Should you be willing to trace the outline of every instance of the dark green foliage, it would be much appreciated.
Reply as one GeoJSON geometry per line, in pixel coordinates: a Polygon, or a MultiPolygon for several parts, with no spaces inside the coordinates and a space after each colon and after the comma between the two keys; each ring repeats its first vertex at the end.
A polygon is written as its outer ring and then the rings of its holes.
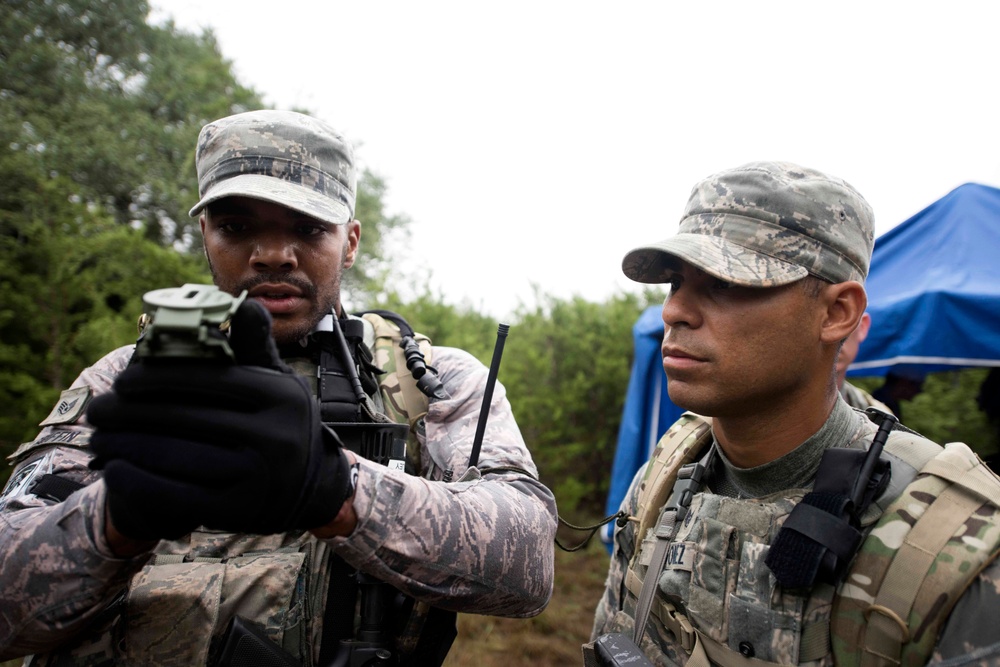
{"type": "Polygon", "coordinates": [[[148,6],[143,0],[49,0],[34,2],[15,0],[0,6],[0,184],[0,334],[0,400],[4,406],[0,422],[0,454],[7,454],[22,441],[32,437],[57,396],[84,367],[114,347],[134,341],[144,291],[208,279],[200,252],[181,256],[171,246],[184,250],[197,245],[187,210],[197,197],[192,155],[197,134],[205,120],[261,104],[256,92],[238,84],[210,34],[199,37],[145,24],[148,6]]]}
{"type": "Polygon", "coordinates": [[[386,189],[385,180],[366,168],[359,177],[355,218],[361,222],[361,239],[358,257],[353,267],[345,275],[342,287],[345,294],[345,300],[352,304],[364,304],[386,299],[382,293],[387,284],[391,286],[396,279],[391,273],[394,266],[391,260],[392,250],[401,250],[408,235],[409,220],[405,215],[387,213],[383,200],[386,189]]]}
{"type": "MultiPolygon", "coordinates": [[[[554,490],[564,518],[584,522],[602,514],[633,357],[632,328],[643,308],[663,300],[660,291],[650,290],[643,295],[618,295],[600,304],[579,298],[564,300],[538,293],[539,306],[517,312],[510,326],[497,379],[504,385],[525,439],[544,480],[554,490]]],[[[402,313],[416,330],[429,335],[435,344],[460,347],[471,352],[487,365],[491,362],[499,323],[470,309],[447,304],[443,296],[425,288],[420,296],[407,302],[393,292],[376,306],[402,313]]]]}
{"type": "Polygon", "coordinates": [[[618,295],[603,303],[593,303],[578,297],[567,301],[544,297],[537,308],[519,313],[517,322],[511,329],[500,374],[527,443],[539,467],[542,478],[554,491],[560,506],[560,514],[570,520],[602,514],[633,357],[632,328],[637,318],[650,301],[635,295],[618,295]]]}
{"type": "Polygon", "coordinates": [[[204,122],[233,112],[261,106],[259,95],[236,81],[228,62],[222,59],[212,33],[196,36],[177,31],[173,25],[158,27],[146,25],[147,3],[141,0],[55,0],[32,2],[17,0],[4,3],[0,15],[0,119],[5,137],[4,148],[32,157],[43,174],[61,176],[76,184],[81,201],[101,206],[119,223],[137,222],[155,242],[197,245],[187,210],[196,200],[197,189],[193,163],[195,140],[204,122]]]}
{"type": "MultiPolygon", "coordinates": [[[[982,367],[929,374],[924,382],[923,391],[910,401],[903,401],[901,407],[906,425],[932,440],[941,444],[959,441],[967,444],[982,457],[997,453],[1000,449],[999,424],[991,424],[984,413],[977,408],[976,395],[989,370],[982,367]]],[[[883,384],[883,378],[849,378],[849,382],[871,393],[883,384]]]]}
{"type": "Polygon", "coordinates": [[[121,225],[66,196],[74,187],[61,178],[37,182],[35,190],[22,189],[19,211],[0,210],[0,290],[5,295],[0,313],[0,356],[4,370],[0,373],[0,401],[6,407],[0,422],[0,450],[7,454],[22,441],[32,437],[61,389],[66,388],[82,368],[113,348],[135,340],[137,319],[142,310],[141,295],[150,289],[189,282],[209,281],[200,258],[185,257],[144,239],[138,231],[121,225]]]}
{"type": "MultiPolygon", "coordinates": [[[[369,307],[390,310],[402,315],[415,330],[430,337],[434,344],[460,348],[475,356],[486,365],[490,364],[497,335],[498,322],[467,307],[447,303],[443,294],[434,292],[425,285],[417,296],[405,300],[394,289],[376,304],[369,307]]],[[[387,281],[392,284],[395,279],[391,278],[387,281]]]]}

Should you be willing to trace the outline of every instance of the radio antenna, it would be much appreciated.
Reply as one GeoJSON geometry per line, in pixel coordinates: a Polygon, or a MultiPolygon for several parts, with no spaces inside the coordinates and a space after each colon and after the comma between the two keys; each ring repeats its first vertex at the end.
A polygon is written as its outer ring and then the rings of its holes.
{"type": "Polygon", "coordinates": [[[490,367],[484,394],[483,401],[469,461],[469,468],[477,465],[491,405],[492,397],[505,342],[509,329],[509,325],[501,323],[498,327],[497,338],[490,367]]]}

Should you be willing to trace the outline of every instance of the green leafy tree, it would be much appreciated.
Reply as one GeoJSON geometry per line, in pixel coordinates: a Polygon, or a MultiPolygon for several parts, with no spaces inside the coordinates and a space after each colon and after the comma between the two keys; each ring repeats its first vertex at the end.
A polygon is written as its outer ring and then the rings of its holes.
{"type": "Polygon", "coordinates": [[[20,188],[16,210],[0,209],[0,289],[5,296],[0,313],[0,354],[3,370],[0,374],[0,399],[6,408],[0,422],[0,449],[5,455],[36,433],[38,421],[47,413],[59,392],[67,386],[82,368],[115,347],[135,341],[137,316],[142,313],[141,294],[159,287],[208,280],[201,263],[151,242],[134,229],[116,224],[111,218],[65,194],[75,187],[61,177],[36,181],[34,190],[20,188]]]}
{"type": "Polygon", "coordinates": [[[179,31],[170,23],[160,27],[147,25],[148,4],[141,0],[55,0],[48,2],[10,1],[0,11],[0,100],[3,123],[16,132],[14,149],[30,153],[47,174],[63,176],[76,184],[84,201],[102,206],[119,223],[140,224],[149,238],[164,244],[196,245],[187,209],[197,199],[193,155],[198,130],[208,120],[262,105],[259,94],[236,81],[229,62],[223,59],[211,31],[198,36],[179,31]]]}
{"type": "Polygon", "coordinates": [[[83,367],[110,349],[134,340],[142,293],[151,289],[208,279],[200,253],[179,254],[169,246],[195,247],[186,210],[197,199],[193,160],[196,135],[204,121],[261,104],[257,94],[237,82],[210,33],[197,36],[146,24],[148,3],[138,0],[118,0],[30,2],[13,0],[0,6],[0,183],[0,283],[4,296],[0,309],[0,398],[6,407],[0,420],[0,448],[5,454],[34,433],[56,397],[83,367]]]}
{"type": "Polygon", "coordinates": [[[384,309],[397,312],[417,331],[428,336],[434,344],[459,348],[468,352],[486,364],[490,363],[497,334],[498,322],[476,311],[468,305],[449,304],[441,291],[432,289],[428,284],[423,283],[415,296],[405,300],[396,289],[389,291],[377,302],[373,302],[367,307],[384,309]]]}
{"type": "Polygon", "coordinates": [[[265,106],[259,93],[235,79],[231,62],[222,57],[216,38],[210,30],[196,35],[179,30],[171,23],[150,29],[142,68],[141,79],[129,101],[135,110],[138,141],[136,159],[142,166],[131,185],[129,209],[125,219],[142,221],[147,236],[155,241],[182,249],[200,252],[201,242],[196,220],[189,217],[188,211],[198,198],[197,174],[195,168],[196,141],[201,128],[210,121],[229,115],[265,106]]]}
{"type": "Polygon", "coordinates": [[[371,304],[389,299],[392,292],[398,302],[398,290],[394,281],[407,279],[399,274],[397,260],[405,250],[404,245],[408,239],[410,219],[403,214],[390,214],[386,209],[384,201],[386,186],[384,179],[370,169],[363,169],[358,181],[355,218],[361,222],[361,238],[358,257],[352,269],[345,274],[342,288],[349,306],[359,310],[362,304],[371,304]]]}
{"type": "MultiPolygon", "coordinates": [[[[964,442],[983,458],[998,453],[997,426],[990,423],[986,415],[977,408],[976,397],[980,387],[988,372],[986,368],[970,368],[951,371],[931,373],[926,378],[921,392],[911,400],[901,402],[905,425],[937,443],[964,442]]],[[[884,378],[852,378],[848,381],[870,392],[882,385],[884,378]]]]}
{"type": "Polygon", "coordinates": [[[516,328],[512,328],[506,347],[501,375],[517,419],[542,476],[556,495],[561,515],[571,520],[590,519],[602,515],[633,358],[632,327],[646,305],[659,300],[659,295],[651,291],[641,296],[633,294],[618,295],[601,304],[578,298],[564,300],[542,295],[536,308],[518,313],[516,328]]]}

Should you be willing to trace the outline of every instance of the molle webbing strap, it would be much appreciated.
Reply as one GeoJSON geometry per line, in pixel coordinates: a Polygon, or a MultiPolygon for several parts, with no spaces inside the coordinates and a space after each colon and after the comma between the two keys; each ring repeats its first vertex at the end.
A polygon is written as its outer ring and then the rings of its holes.
{"type": "Polygon", "coordinates": [[[929,462],[922,471],[945,479],[959,485],[994,505],[1000,504],[1000,500],[997,496],[997,489],[1000,478],[986,466],[979,463],[967,468],[948,460],[936,459],[929,462]]]}
{"type": "Polygon", "coordinates": [[[694,494],[700,490],[702,478],[714,452],[711,446],[698,463],[691,462],[682,466],[677,472],[670,497],[662,509],[654,531],[656,541],[647,569],[647,573],[636,603],[633,641],[639,646],[644,632],[649,613],[655,597],[659,572],[663,569],[669,547],[677,531],[677,521],[683,521],[687,514],[694,494]]]}
{"type": "Polygon", "coordinates": [[[705,418],[690,412],[685,412],[675,424],[671,426],[658,443],[650,459],[641,484],[637,504],[636,515],[639,520],[639,525],[636,531],[635,559],[639,552],[639,546],[647,533],[658,520],[661,508],[665,505],[681,467],[690,462],[712,441],[711,422],[705,418]]]}
{"type": "Polygon", "coordinates": [[[899,656],[902,644],[911,638],[907,623],[914,601],[927,573],[940,551],[955,532],[982,503],[978,498],[963,493],[952,486],[945,489],[912,528],[897,552],[876,597],[869,614],[863,665],[884,664],[885,657],[899,656]]]}
{"type": "Polygon", "coordinates": [[[960,443],[947,444],[944,450],[917,435],[898,433],[896,444],[891,438],[886,447],[920,471],[887,507],[858,550],[848,576],[834,600],[830,631],[836,663],[847,666],[894,665],[913,666],[924,665],[932,654],[941,631],[957,601],[984,568],[1000,554],[1000,481],[967,446],[960,443]]]}
{"type": "MultiPolygon", "coordinates": [[[[901,663],[904,644],[920,640],[929,645],[936,637],[937,632],[924,638],[914,637],[911,621],[922,623],[931,610],[918,608],[915,619],[910,617],[920,601],[921,588],[928,579],[928,574],[952,537],[958,534],[963,525],[987,503],[997,507],[999,486],[995,475],[974,457],[959,457],[960,450],[953,445],[948,445],[944,453],[927,464],[920,473],[930,474],[950,482],[931,503],[904,538],[883,579],[874,602],[869,608],[864,644],[863,666],[901,663]]],[[[938,563],[938,572],[951,572],[950,588],[936,591],[947,594],[946,609],[936,611],[937,618],[945,619],[961,594],[973,579],[998,552],[998,545],[993,545],[992,555],[977,567],[971,567],[966,570],[950,563],[938,563]]],[[[941,582],[939,578],[934,584],[939,588],[941,582]]],[[[933,627],[940,630],[940,622],[933,627]]]]}
{"type": "MultiPolygon", "coordinates": [[[[783,664],[745,656],[723,644],[715,641],[703,633],[698,632],[696,645],[685,667],[713,667],[717,665],[724,667],[789,667],[783,664]]],[[[804,658],[799,660],[804,663],[804,658]]]]}
{"type": "MultiPolygon", "coordinates": [[[[652,603],[650,611],[663,625],[669,629],[685,651],[689,653],[693,650],[695,642],[695,630],[687,617],[679,612],[674,605],[660,598],[655,598],[652,603]]],[[[634,570],[628,569],[625,578],[625,586],[628,591],[638,598],[644,586],[644,579],[640,578],[634,570]]]]}

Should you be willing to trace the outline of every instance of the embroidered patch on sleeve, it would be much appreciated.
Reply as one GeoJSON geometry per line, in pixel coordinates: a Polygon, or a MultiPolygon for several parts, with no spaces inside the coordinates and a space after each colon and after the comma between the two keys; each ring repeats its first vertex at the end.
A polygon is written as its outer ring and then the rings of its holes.
{"type": "Polygon", "coordinates": [[[55,406],[49,415],[38,426],[45,426],[74,423],[84,411],[92,395],[91,387],[79,387],[73,389],[69,389],[62,392],[55,406]]]}
{"type": "Polygon", "coordinates": [[[51,470],[52,460],[51,453],[29,463],[20,468],[9,480],[0,498],[0,509],[6,506],[9,501],[20,496],[30,494],[29,490],[36,479],[51,470]]]}

